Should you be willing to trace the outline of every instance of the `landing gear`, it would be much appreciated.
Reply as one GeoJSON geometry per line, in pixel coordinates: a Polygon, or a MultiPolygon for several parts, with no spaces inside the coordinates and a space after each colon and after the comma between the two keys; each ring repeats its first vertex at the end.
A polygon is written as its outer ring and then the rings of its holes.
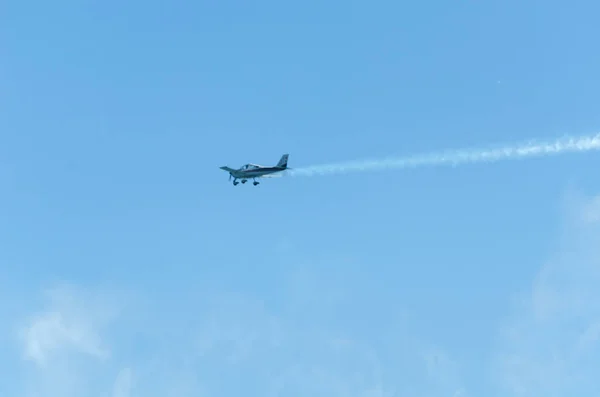
{"type": "MultiPolygon", "coordinates": [[[[236,179],[238,178],[234,178],[232,183],[233,183],[234,186],[237,186],[240,182],[236,179]]],[[[254,178],[252,178],[253,180],[253,185],[256,186],[260,183],[254,178]]],[[[247,180],[249,179],[241,179],[241,183],[244,184],[249,181],[247,180]]]]}

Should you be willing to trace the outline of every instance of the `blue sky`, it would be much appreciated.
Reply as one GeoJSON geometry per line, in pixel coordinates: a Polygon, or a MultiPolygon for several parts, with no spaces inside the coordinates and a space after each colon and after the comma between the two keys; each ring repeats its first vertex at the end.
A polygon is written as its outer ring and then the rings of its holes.
{"type": "Polygon", "coordinates": [[[7,2],[1,27],[0,104],[0,346],[1,396],[28,396],[279,396],[587,396],[599,392],[600,383],[591,368],[599,366],[600,306],[600,194],[597,152],[501,163],[265,180],[260,186],[232,185],[219,165],[274,164],[283,153],[290,153],[290,167],[510,142],[599,132],[600,52],[596,52],[600,6],[593,1],[469,2],[303,2],[296,4],[274,2],[110,1],[7,2]]]}

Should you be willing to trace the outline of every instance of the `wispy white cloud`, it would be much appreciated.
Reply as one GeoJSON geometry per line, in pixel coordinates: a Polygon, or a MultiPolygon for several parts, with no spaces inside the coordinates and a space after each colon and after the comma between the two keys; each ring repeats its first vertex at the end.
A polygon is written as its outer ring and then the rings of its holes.
{"type": "Polygon", "coordinates": [[[32,360],[39,366],[44,366],[68,354],[76,354],[87,355],[97,359],[107,359],[110,354],[109,350],[100,340],[99,332],[110,320],[114,313],[114,306],[108,306],[108,302],[96,302],[93,296],[87,297],[83,291],[77,291],[71,287],[62,286],[44,291],[47,305],[45,309],[37,312],[20,324],[19,337],[24,346],[25,357],[32,360]]]}
{"type": "Polygon", "coordinates": [[[108,352],[99,345],[97,338],[93,331],[85,324],[81,323],[79,319],[75,318],[65,318],[65,314],[58,311],[50,311],[52,312],[43,313],[32,318],[30,324],[22,330],[21,336],[25,345],[25,355],[29,358],[33,360],[39,365],[46,365],[49,360],[49,356],[71,349],[83,353],[88,354],[97,358],[107,358],[108,352]]]}
{"type": "MultiPolygon", "coordinates": [[[[200,291],[189,296],[184,310],[150,311],[130,322],[125,313],[119,316],[121,303],[113,297],[113,292],[69,287],[56,288],[45,294],[46,306],[21,322],[19,337],[27,365],[23,396],[66,397],[106,396],[111,397],[205,395],[256,395],[274,397],[284,396],[389,397],[402,394],[408,388],[403,384],[408,381],[424,396],[452,396],[456,388],[456,375],[452,362],[441,349],[434,349],[399,326],[395,338],[383,345],[321,322],[322,316],[312,319],[305,315],[302,322],[295,321],[295,310],[310,310],[312,304],[317,309],[319,295],[328,296],[325,286],[320,290],[307,278],[307,285],[296,282],[295,298],[305,287],[305,293],[311,293],[313,299],[300,306],[293,305],[280,312],[270,308],[257,297],[246,294],[200,291]],[[414,374],[420,375],[422,384],[415,383],[414,374]],[[439,378],[435,388],[428,385],[439,378]]],[[[138,306],[138,311],[157,302],[148,297],[148,301],[138,306]]]]}
{"type": "MultiPolygon", "coordinates": [[[[253,294],[200,288],[167,297],[151,295],[134,302],[115,291],[62,285],[45,292],[43,304],[20,318],[16,333],[24,362],[14,380],[20,383],[21,393],[15,397],[139,397],[237,395],[277,397],[311,396],[344,397],[386,397],[410,395],[420,397],[467,397],[469,371],[484,364],[459,362],[433,341],[424,340],[408,324],[403,310],[385,299],[371,296],[370,305],[361,305],[362,278],[350,270],[342,277],[322,271],[323,265],[294,267],[281,281],[283,291],[276,304],[263,300],[259,292],[253,294]],[[356,324],[359,317],[373,321],[368,337],[343,324],[356,324]]],[[[556,249],[532,281],[531,289],[521,297],[501,330],[497,345],[491,347],[493,373],[501,388],[490,384],[478,385],[492,395],[515,397],[537,395],[550,396],[583,395],[593,387],[600,388],[596,370],[600,357],[600,237],[599,198],[588,199],[572,194],[568,201],[565,232],[556,249]]]]}
{"type": "Polygon", "coordinates": [[[582,211],[583,218],[586,222],[595,223],[600,222],[600,195],[593,198],[586,203],[582,211]]]}
{"type": "Polygon", "coordinates": [[[600,249],[600,223],[599,210],[600,196],[589,199],[572,193],[566,201],[568,205],[564,237],[557,243],[557,250],[538,273],[528,294],[519,300],[515,311],[502,330],[494,368],[507,396],[527,396],[538,395],[549,396],[584,395],[591,390],[600,390],[600,379],[597,375],[597,366],[600,362],[598,339],[600,335],[600,249]]]}
{"type": "Polygon", "coordinates": [[[128,397],[132,396],[133,380],[133,376],[131,368],[123,368],[118,374],[115,382],[112,397],[128,397]]]}
{"type": "Polygon", "coordinates": [[[101,335],[114,315],[115,306],[98,300],[94,293],[65,286],[60,286],[44,292],[46,306],[21,320],[17,329],[17,341],[21,344],[23,356],[28,364],[24,368],[22,391],[23,396],[67,397],[99,395],[98,387],[102,387],[102,377],[93,377],[96,372],[111,356],[110,350],[101,335]]]}
{"type": "MultiPolygon", "coordinates": [[[[420,397],[467,397],[469,371],[484,364],[459,362],[433,341],[424,340],[407,324],[404,312],[383,298],[371,297],[378,313],[372,313],[372,305],[361,306],[361,275],[338,277],[307,265],[292,269],[290,278],[283,277],[281,299],[275,303],[263,300],[259,292],[254,294],[202,288],[169,297],[148,295],[141,301],[132,302],[114,291],[62,285],[45,292],[42,307],[34,308],[20,319],[16,333],[24,362],[14,380],[20,383],[21,393],[15,397],[139,397],[237,395],[277,397],[311,396],[344,397],[386,397],[410,395],[420,397]],[[367,336],[344,325],[360,318],[369,318],[373,323],[367,336]]],[[[538,395],[548,396],[583,395],[593,388],[600,388],[596,370],[600,357],[600,220],[597,216],[599,198],[588,199],[574,195],[569,198],[564,234],[547,262],[541,267],[530,288],[519,300],[500,333],[497,345],[491,346],[492,370],[500,388],[492,384],[478,385],[492,395],[512,397],[538,395]]]]}

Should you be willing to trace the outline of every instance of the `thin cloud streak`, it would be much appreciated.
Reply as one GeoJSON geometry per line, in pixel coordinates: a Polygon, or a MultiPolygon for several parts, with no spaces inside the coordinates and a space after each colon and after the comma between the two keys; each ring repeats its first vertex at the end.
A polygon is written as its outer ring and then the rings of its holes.
{"type": "Polygon", "coordinates": [[[600,133],[593,135],[560,138],[552,141],[534,142],[508,145],[496,148],[485,149],[481,148],[461,149],[395,158],[389,158],[317,165],[313,166],[290,169],[287,175],[294,176],[310,176],[343,173],[373,171],[388,169],[399,169],[416,168],[432,166],[457,166],[462,164],[491,163],[506,160],[513,160],[537,157],[542,157],[570,153],[581,153],[600,149],[600,133]]]}

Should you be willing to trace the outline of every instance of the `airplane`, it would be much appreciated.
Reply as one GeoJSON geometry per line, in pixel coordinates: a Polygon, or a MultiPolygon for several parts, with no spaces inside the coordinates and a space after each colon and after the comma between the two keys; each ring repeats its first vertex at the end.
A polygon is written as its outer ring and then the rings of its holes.
{"type": "Polygon", "coordinates": [[[229,180],[234,177],[233,184],[234,186],[240,183],[236,180],[241,178],[242,185],[246,183],[248,179],[253,179],[253,185],[255,186],[259,184],[256,178],[280,176],[276,174],[288,169],[287,164],[289,155],[284,153],[277,164],[277,165],[269,167],[250,163],[244,165],[238,169],[233,169],[225,165],[219,168],[230,173],[229,180]]]}

